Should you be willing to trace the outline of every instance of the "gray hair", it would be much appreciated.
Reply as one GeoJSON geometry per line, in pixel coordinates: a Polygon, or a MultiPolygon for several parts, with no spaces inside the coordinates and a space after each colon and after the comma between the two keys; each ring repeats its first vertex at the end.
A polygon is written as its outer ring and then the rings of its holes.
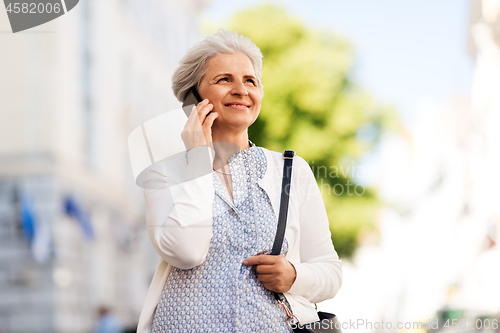
{"type": "Polygon", "coordinates": [[[199,42],[189,49],[183,58],[181,59],[179,67],[174,72],[172,80],[172,87],[174,94],[178,100],[182,102],[185,98],[189,90],[194,86],[198,89],[205,72],[207,63],[210,58],[219,54],[228,54],[243,53],[247,55],[253,66],[256,76],[258,86],[263,97],[262,72],[262,60],[263,56],[259,48],[248,38],[231,31],[223,29],[219,29],[213,36],[207,37],[199,42]]]}

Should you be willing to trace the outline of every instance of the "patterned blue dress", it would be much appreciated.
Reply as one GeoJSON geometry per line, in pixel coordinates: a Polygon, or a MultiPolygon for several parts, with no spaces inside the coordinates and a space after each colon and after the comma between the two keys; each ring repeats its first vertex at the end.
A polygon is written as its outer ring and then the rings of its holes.
{"type": "MultiPolygon", "coordinates": [[[[228,161],[232,177],[233,202],[230,198],[226,188],[214,171],[213,180],[216,195],[213,206],[213,235],[206,260],[200,265],[191,269],[184,270],[173,267],[167,280],[155,313],[151,332],[280,332],[292,332],[286,323],[286,314],[282,306],[276,301],[272,292],[266,289],[257,279],[254,266],[245,266],[242,260],[261,252],[270,253],[276,233],[277,219],[265,191],[258,185],[257,180],[262,178],[266,171],[267,161],[263,151],[249,140],[250,147],[232,155],[228,161]]],[[[285,238],[281,254],[286,255],[289,246],[285,238]]]]}

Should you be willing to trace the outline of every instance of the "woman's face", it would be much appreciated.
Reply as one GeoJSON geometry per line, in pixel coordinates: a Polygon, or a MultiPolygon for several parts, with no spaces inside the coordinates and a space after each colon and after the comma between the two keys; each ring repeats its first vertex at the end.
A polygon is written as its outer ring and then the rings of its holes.
{"type": "Polygon", "coordinates": [[[211,129],[225,129],[244,130],[250,126],[256,119],[260,111],[262,98],[260,90],[257,83],[253,66],[249,58],[245,54],[239,53],[234,54],[221,54],[213,56],[207,63],[204,76],[200,84],[199,93],[202,98],[208,99],[210,103],[214,105],[213,111],[217,111],[218,115],[211,129]]]}

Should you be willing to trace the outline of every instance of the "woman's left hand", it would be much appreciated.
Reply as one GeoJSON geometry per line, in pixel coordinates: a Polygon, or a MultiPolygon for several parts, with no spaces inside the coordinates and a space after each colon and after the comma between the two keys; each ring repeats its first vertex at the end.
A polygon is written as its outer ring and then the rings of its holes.
{"type": "Polygon", "coordinates": [[[283,293],[289,290],[295,281],[296,273],[294,266],[282,255],[255,255],[244,260],[243,264],[247,266],[255,266],[257,278],[263,285],[267,289],[279,293],[283,293]]]}

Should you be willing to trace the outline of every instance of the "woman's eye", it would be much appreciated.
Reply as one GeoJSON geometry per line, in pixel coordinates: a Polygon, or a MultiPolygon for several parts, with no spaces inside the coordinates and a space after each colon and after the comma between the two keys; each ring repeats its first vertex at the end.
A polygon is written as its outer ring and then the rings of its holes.
{"type": "Polygon", "coordinates": [[[254,80],[252,79],[248,79],[247,82],[249,82],[253,84],[254,85],[256,85],[254,80]]]}
{"type": "Polygon", "coordinates": [[[228,81],[228,78],[222,78],[218,80],[217,83],[223,81],[223,80],[228,81]]]}

